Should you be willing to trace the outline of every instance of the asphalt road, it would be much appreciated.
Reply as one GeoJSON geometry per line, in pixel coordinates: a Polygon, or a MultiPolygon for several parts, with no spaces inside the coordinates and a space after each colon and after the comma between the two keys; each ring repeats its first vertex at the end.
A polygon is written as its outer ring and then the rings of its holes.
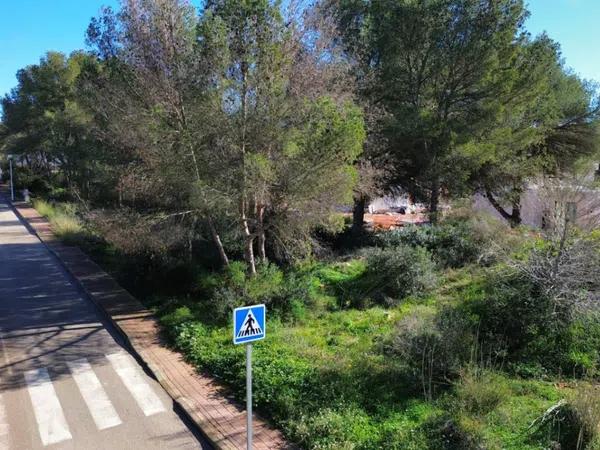
{"type": "Polygon", "coordinates": [[[31,234],[10,209],[0,199],[0,450],[50,449],[207,449],[212,448],[175,408],[171,399],[156,381],[145,372],[132,355],[124,348],[119,336],[104,320],[95,306],[78,288],[56,259],[35,236],[31,234]]]}

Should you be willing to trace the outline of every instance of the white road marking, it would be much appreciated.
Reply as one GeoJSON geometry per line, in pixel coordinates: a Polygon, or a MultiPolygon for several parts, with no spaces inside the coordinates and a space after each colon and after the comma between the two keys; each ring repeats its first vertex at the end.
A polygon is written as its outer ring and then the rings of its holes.
{"type": "Polygon", "coordinates": [[[93,370],[91,366],[85,358],[81,358],[67,363],[75,381],[94,420],[99,430],[101,430],[119,425],[122,421],[114,408],[103,387],[93,370]]]}
{"type": "Polygon", "coordinates": [[[6,409],[2,400],[2,394],[0,394],[0,450],[9,450],[9,431],[8,418],[6,413],[6,409]]]}
{"type": "Polygon", "coordinates": [[[146,416],[148,416],[165,411],[164,406],[149,384],[148,384],[133,358],[125,352],[119,352],[105,356],[109,361],[146,416]]]}
{"type": "Polygon", "coordinates": [[[63,411],[48,373],[44,367],[39,369],[28,371],[24,374],[35,415],[41,440],[45,446],[67,440],[72,438],[63,411]]]}

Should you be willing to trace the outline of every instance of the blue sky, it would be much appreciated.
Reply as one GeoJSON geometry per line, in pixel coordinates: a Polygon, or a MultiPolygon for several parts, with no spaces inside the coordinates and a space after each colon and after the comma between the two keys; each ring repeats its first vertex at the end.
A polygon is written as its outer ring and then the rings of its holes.
{"type": "MultiPolygon", "coordinates": [[[[15,73],[18,69],[37,62],[47,50],[57,50],[67,53],[84,47],[84,33],[91,17],[96,15],[102,5],[116,6],[119,0],[0,0],[0,97],[16,85],[15,73]]],[[[583,77],[600,81],[600,53],[597,48],[600,41],[600,0],[527,0],[531,14],[526,26],[534,35],[546,30],[550,36],[561,44],[566,63],[583,77]]]]}

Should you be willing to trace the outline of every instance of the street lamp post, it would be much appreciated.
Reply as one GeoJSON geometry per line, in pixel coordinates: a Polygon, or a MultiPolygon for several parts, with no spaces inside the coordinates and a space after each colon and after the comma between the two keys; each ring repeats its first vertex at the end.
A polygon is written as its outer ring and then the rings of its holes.
{"type": "Polygon", "coordinates": [[[14,196],[14,192],[13,173],[13,165],[12,167],[13,156],[12,154],[8,154],[7,157],[9,161],[10,182],[11,196],[11,201],[15,202],[14,201],[15,199],[14,196]]]}

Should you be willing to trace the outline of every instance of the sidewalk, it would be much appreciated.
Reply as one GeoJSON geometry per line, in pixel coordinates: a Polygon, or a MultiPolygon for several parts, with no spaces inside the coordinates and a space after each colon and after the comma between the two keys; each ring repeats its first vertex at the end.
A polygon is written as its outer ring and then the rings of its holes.
{"type": "MultiPolygon", "coordinates": [[[[78,248],[64,245],[53,235],[50,224],[30,206],[24,203],[13,203],[17,213],[61,261],[90,297],[112,322],[174,400],[198,426],[216,449],[246,449],[246,411],[228,395],[227,390],[211,377],[198,373],[193,366],[184,361],[182,355],[168,348],[161,339],[157,319],[137,300],[122,288],[105,272],[78,248]]],[[[254,415],[254,450],[296,448],[287,442],[279,432],[254,415]]]]}

